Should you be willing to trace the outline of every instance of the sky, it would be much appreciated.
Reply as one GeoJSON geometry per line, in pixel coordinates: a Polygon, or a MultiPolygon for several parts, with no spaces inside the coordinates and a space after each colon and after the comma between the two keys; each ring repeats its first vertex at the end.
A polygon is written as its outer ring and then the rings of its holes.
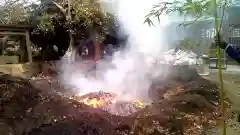
{"type": "MultiPolygon", "coordinates": [[[[32,3],[36,3],[40,1],[38,0],[28,0],[30,4],[32,3]]],[[[6,4],[5,3],[6,0],[0,0],[0,5],[6,4]]]]}

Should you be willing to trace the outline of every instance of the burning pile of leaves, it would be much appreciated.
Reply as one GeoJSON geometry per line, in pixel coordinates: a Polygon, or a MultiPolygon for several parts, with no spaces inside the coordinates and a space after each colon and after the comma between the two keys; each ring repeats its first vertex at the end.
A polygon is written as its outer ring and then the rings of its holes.
{"type": "Polygon", "coordinates": [[[6,75],[0,75],[0,104],[0,135],[44,135],[48,134],[55,135],[63,134],[80,135],[116,135],[120,134],[137,135],[151,135],[155,134],[164,135],[199,135],[205,129],[216,125],[216,120],[219,114],[218,95],[217,87],[209,82],[196,75],[189,80],[177,77],[171,77],[160,83],[154,84],[148,94],[152,97],[154,102],[149,106],[139,101],[131,103],[123,103],[115,101],[116,95],[112,93],[97,92],[88,94],[83,96],[79,96],[65,97],[55,93],[52,89],[40,90],[33,86],[28,80],[6,75]],[[118,115],[112,114],[111,110],[117,110],[118,115]],[[125,112],[129,109],[129,113],[125,112]]]}
{"type": "MultiPolygon", "coordinates": [[[[111,115],[105,111],[100,109],[93,108],[77,101],[68,98],[62,97],[56,94],[40,90],[37,89],[30,84],[28,80],[23,79],[7,75],[1,75],[0,78],[1,89],[0,94],[0,101],[1,105],[0,110],[0,135],[34,135],[38,134],[43,135],[49,134],[53,135],[66,134],[77,135],[81,134],[82,135],[86,134],[97,135],[103,134],[110,135],[116,135],[120,134],[118,130],[122,127],[127,127],[125,123],[129,123],[130,119],[126,119],[121,117],[111,115]]],[[[125,129],[120,131],[125,133],[125,129]]]]}
{"type": "Polygon", "coordinates": [[[97,92],[92,92],[82,96],[76,95],[75,94],[72,98],[71,96],[70,99],[73,99],[81,103],[83,103],[91,107],[95,108],[99,108],[108,112],[112,114],[124,116],[127,116],[132,114],[145,107],[145,104],[141,101],[119,101],[117,99],[117,95],[113,93],[109,93],[101,91],[97,92]]]}
{"type": "Polygon", "coordinates": [[[101,91],[99,92],[92,92],[82,96],[78,95],[74,95],[74,96],[70,98],[77,100],[75,101],[78,101],[94,108],[101,108],[107,106],[116,102],[115,100],[117,95],[113,93],[108,93],[101,91]]]}

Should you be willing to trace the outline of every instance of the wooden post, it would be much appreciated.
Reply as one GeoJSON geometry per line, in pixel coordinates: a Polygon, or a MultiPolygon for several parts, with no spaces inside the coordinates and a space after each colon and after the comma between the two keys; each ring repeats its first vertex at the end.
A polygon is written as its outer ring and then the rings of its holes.
{"type": "Polygon", "coordinates": [[[99,39],[97,37],[97,39],[94,45],[95,45],[95,59],[94,57],[96,64],[101,58],[101,52],[99,39]]]}
{"type": "Polygon", "coordinates": [[[20,55],[19,62],[26,62],[26,59],[28,61],[28,55],[27,55],[26,54],[26,50],[27,52],[26,47],[26,37],[21,35],[20,36],[20,46],[19,51],[20,49],[20,55]],[[27,59],[26,57],[26,56],[27,56],[27,59]]]}
{"type": "Polygon", "coordinates": [[[32,54],[31,45],[29,33],[28,31],[25,32],[26,38],[26,45],[28,56],[28,61],[31,62],[32,62],[32,54]]]}

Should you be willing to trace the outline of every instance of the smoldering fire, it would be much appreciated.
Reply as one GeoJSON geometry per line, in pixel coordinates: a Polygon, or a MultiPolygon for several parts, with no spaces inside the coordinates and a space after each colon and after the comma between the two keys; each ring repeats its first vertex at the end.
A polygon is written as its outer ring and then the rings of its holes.
{"type": "Polygon", "coordinates": [[[109,112],[112,113],[119,115],[129,115],[141,109],[146,107],[146,106],[143,102],[138,100],[131,102],[126,102],[118,101],[117,99],[117,95],[113,93],[108,93],[100,91],[101,92],[92,92],[82,96],[78,95],[71,97],[70,98],[94,108],[99,108],[109,112]]]}

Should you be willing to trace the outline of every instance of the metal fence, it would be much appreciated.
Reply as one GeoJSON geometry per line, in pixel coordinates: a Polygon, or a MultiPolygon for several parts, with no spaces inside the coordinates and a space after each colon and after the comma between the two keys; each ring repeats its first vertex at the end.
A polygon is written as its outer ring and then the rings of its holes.
{"type": "Polygon", "coordinates": [[[228,39],[228,43],[231,44],[235,45],[236,46],[240,46],[240,37],[229,37],[228,39]]]}

